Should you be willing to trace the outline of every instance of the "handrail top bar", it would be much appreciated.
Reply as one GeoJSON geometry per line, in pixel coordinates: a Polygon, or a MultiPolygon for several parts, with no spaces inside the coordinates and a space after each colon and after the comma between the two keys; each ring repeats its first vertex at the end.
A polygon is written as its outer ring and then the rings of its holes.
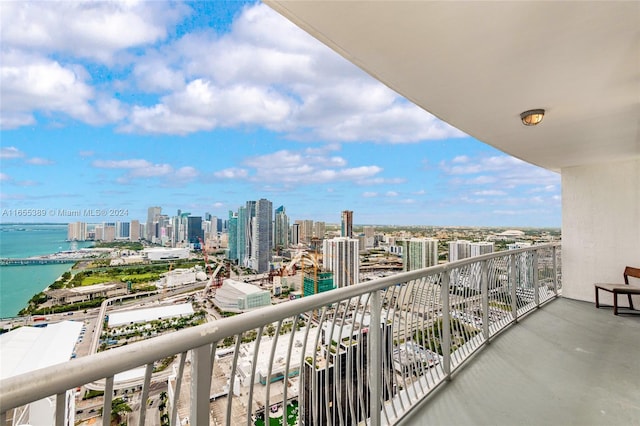
{"type": "Polygon", "coordinates": [[[72,389],[146,364],[236,335],[288,317],[293,317],[327,305],[381,290],[390,286],[434,275],[474,263],[485,261],[490,259],[559,246],[561,242],[555,242],[518,249],[496,252],[417,270],[404,272],[280,304],[269,306],[164,335],[65,362],[12,377],[0,380],[0,412],[15,408],[60,392],[61,383],[66,389],[72,389]]]}

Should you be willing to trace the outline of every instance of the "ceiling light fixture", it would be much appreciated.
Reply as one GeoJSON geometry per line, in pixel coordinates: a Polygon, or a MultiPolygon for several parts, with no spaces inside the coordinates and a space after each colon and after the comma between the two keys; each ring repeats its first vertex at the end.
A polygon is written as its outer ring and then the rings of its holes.
{"type": "Polygon", "coordinates": [[[543,119],[545,113],[545,109],[532,109],[534,110],[529,110],[521,113],[520,116],[523,124],[527,126],[534,126],[540,123],[543,119]]]}

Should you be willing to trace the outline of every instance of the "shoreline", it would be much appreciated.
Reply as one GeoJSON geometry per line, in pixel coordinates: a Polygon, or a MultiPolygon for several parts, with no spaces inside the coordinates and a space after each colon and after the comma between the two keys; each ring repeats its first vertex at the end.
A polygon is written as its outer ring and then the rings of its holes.
{"type": "MultiPolygon", "coordinates": [[[[19,265],[0,265],[0,268],[37,267],[59,265],[68,265],[54,280],[47,283],[43,289],[30,295],[25,304],[21,305],[14,316],[0,316],[0,321],[10,321],[16,319],[26,319],[31,315],[18,315],[22,310],[29,307],[29,301],[35,296],[40,293],[44,293],[50,290],[52,285],[63,279],[64,273],[72,271],[75,265],[77,265],[80,261],[93,259],[96,252],[94,247],[87,247],[82,249],[61,251],[53,253],[33,256],[21,258],[15,257],[0,258],[0,260],[22,259],[41,260],[56,260],[62,258],[69,258],[74,260],[74,263],[64,264],[63,263],[19,265]]],[[[105,249],[96,249],[102,252],[105,249]]]]}

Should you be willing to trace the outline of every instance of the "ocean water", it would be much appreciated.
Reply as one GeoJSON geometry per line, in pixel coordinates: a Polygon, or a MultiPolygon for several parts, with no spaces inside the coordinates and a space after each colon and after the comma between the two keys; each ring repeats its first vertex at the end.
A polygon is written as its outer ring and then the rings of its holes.
{"type": "MultiPolygon", "coordinates": [[[[75,248],[91,247],[92,242],[73,243],[66,241],[67,233],[67,224],[42,224],[32,225],[20,224],[16,225],[0,224],[0,257],[20,258],[50,254],[75,248]]],[[[0,318],[12,317],[25,307],[32,296],[42,291],[66,271],[71,268],[72,264],[54,264],[50,265],[0,266],[0,318]]]]}

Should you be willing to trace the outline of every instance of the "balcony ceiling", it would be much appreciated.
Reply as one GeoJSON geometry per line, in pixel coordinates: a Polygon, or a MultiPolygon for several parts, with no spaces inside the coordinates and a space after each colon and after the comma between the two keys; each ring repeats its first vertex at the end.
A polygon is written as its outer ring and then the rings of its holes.
{"type": "Polygon", "coordinates": [[[300,27],[397,92],[436,116],[479,140],[526,161],[556,171],[564,167],[613,161],[640,157],[640,2],[534,2],[364,1],[293,1],[265,0],[267,4],[300,27]],[[547,112],[544,121],[536,127],[524,127],[518,114],[532,108],[544,108],[547,112]]]}

